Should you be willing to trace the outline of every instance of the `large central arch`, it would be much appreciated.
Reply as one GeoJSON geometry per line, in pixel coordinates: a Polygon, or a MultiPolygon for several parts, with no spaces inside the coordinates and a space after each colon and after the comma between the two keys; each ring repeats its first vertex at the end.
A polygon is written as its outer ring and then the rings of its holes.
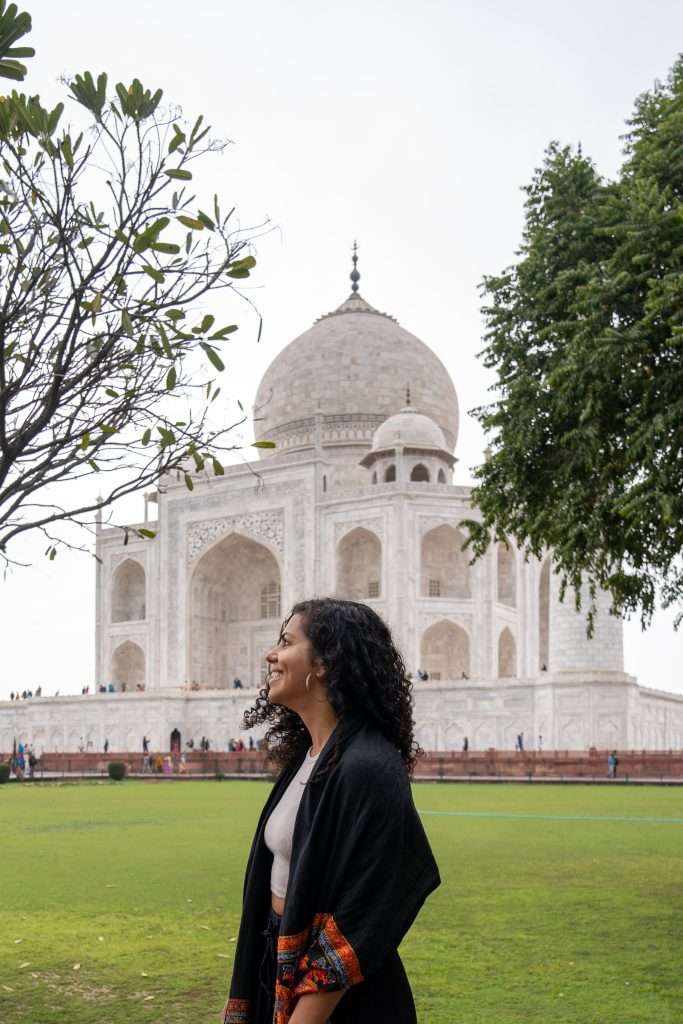
{"type": "Polygon", "coordinates": [[[261,676],[260,666],[267,646],[263,644],[264,625],[271,643],[275,641],[281,614],[281,572],[276,558],[266,546],[240,534],[232,533],[209,549],[198,562],[193,572],[190,585],[188,626],[189,674],[190,681],[211,689],[223,689],[231,686],[234,678],[239,678],[244,686],[259,685],[261,676]]]}

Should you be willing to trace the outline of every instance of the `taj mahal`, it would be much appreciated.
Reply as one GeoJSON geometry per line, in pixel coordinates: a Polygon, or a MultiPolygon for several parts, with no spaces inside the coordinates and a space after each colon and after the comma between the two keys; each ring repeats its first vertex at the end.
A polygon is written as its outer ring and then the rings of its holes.
{"type": "Polygon", "coordinates": [[[111,751],[138,751],[144,733],[155,750],[180,750],[190,738],[208,737],[214,749],[225,750],[229,738],[243,736],[241,717],[264,682],[264,654],[276,640],[282,618],[297,599],[332,594],[370,604],[389,622],[414,681],[416,737],[425,750],[460,750],[466,736],[470,750],[513,749],[518,734],[549,749],[584,750],[590,747],[659,750],[683,747],[683,696],[645,688],[624,672],[621,620],[609,614],[608,596],[599,595],[594,637],[586,637],[585,613],[576,613],[571,593],[561,604],[551,558],[526,560],[513,545],[500,544],[471,566],[462,521],[477,516],[469,487],[457,484],[458,399],[448,370],[426,344],[360,297],[355,256],[351,295],[283,349],[262,377],[254,402],[255,436],[276,446],[258,449],[257,461],[226,466],[224,475],[196,477],[192,493],[176,478],[163,480],[152,498],[158,508],[153,540],[99,525],[97,533],[96,666],[95,694],[0,704],[0,750],[9,750],[15,735],[42,751],[101,750],[106,737],[111,751]]]}

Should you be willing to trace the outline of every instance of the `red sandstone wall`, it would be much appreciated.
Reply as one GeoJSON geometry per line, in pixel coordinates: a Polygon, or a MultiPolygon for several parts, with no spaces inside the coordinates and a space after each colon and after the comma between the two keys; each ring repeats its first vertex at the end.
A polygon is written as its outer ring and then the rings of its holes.
{"type": "MultiPolygon", "coordinates": [[[[514,753],[491,750],[484,752],[429,752],[418,761],[415,776],[441,778],[494,776],[506,778],[527,778],[530,774],[537,778],[585,777],[607,777],[607,751],[575,752],[514,753]]],[[[669,752],[619,751],[618,778],[683,778],[683,751],[669,752]]],[[[265,771],[265,756],[260,752],[194,752],[186,753],[187,774],[242,774],[261,773],[265,771]]],[[[40,761],[44,771],[73,773],[92,772],[105,773],[107,764],[114,760],[124,761],[133,772],[142,772],[144,756],[140,753],[119,753],[110,751],[106,756],[102,753],[45,753],[40,761]]],[[[179,759],[174,757],[174,768],[178,771],[179,759]]],[[[10,753],[4,753],[0,758],[7,761],[10,753]]]]}

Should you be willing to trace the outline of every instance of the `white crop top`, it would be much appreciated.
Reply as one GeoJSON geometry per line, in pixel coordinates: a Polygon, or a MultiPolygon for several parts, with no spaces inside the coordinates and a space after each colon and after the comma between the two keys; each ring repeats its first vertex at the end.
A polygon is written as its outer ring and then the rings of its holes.
{"type": "Polygon", "coordinates": [[[312,757],[309,751],[298,771],[291,781],[269,818],[264,831],[264,839],[267,846],[274,856],[271,873],[271,890],[274,895],[285,899],[289,875],[293,836],[295,821],[305,786],[314,768],[320,753],[312,757]]]}

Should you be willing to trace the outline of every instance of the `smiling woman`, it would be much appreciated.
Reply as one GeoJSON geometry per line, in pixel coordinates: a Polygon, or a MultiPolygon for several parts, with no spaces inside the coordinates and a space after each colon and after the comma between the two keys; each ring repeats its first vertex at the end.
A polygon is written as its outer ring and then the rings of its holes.
{"type": "Polygon", "coordinates": [[[243,910],[230,994],[222,1014],[225,1024],[381,1024],[416,1024],[412,993],[397,949],[427,896],[440,884],[438,870],[412,799],[410,777],[419,749],[413,738],[411,686],[387,625],[370,607],[350,601],[324,599],[298,603],[283,625],[277,645],[267,654],[268,684],[245,717],[246,728],[267,722],[266,751],[280,772],[260,817],[247,866],[243,910]]]}

